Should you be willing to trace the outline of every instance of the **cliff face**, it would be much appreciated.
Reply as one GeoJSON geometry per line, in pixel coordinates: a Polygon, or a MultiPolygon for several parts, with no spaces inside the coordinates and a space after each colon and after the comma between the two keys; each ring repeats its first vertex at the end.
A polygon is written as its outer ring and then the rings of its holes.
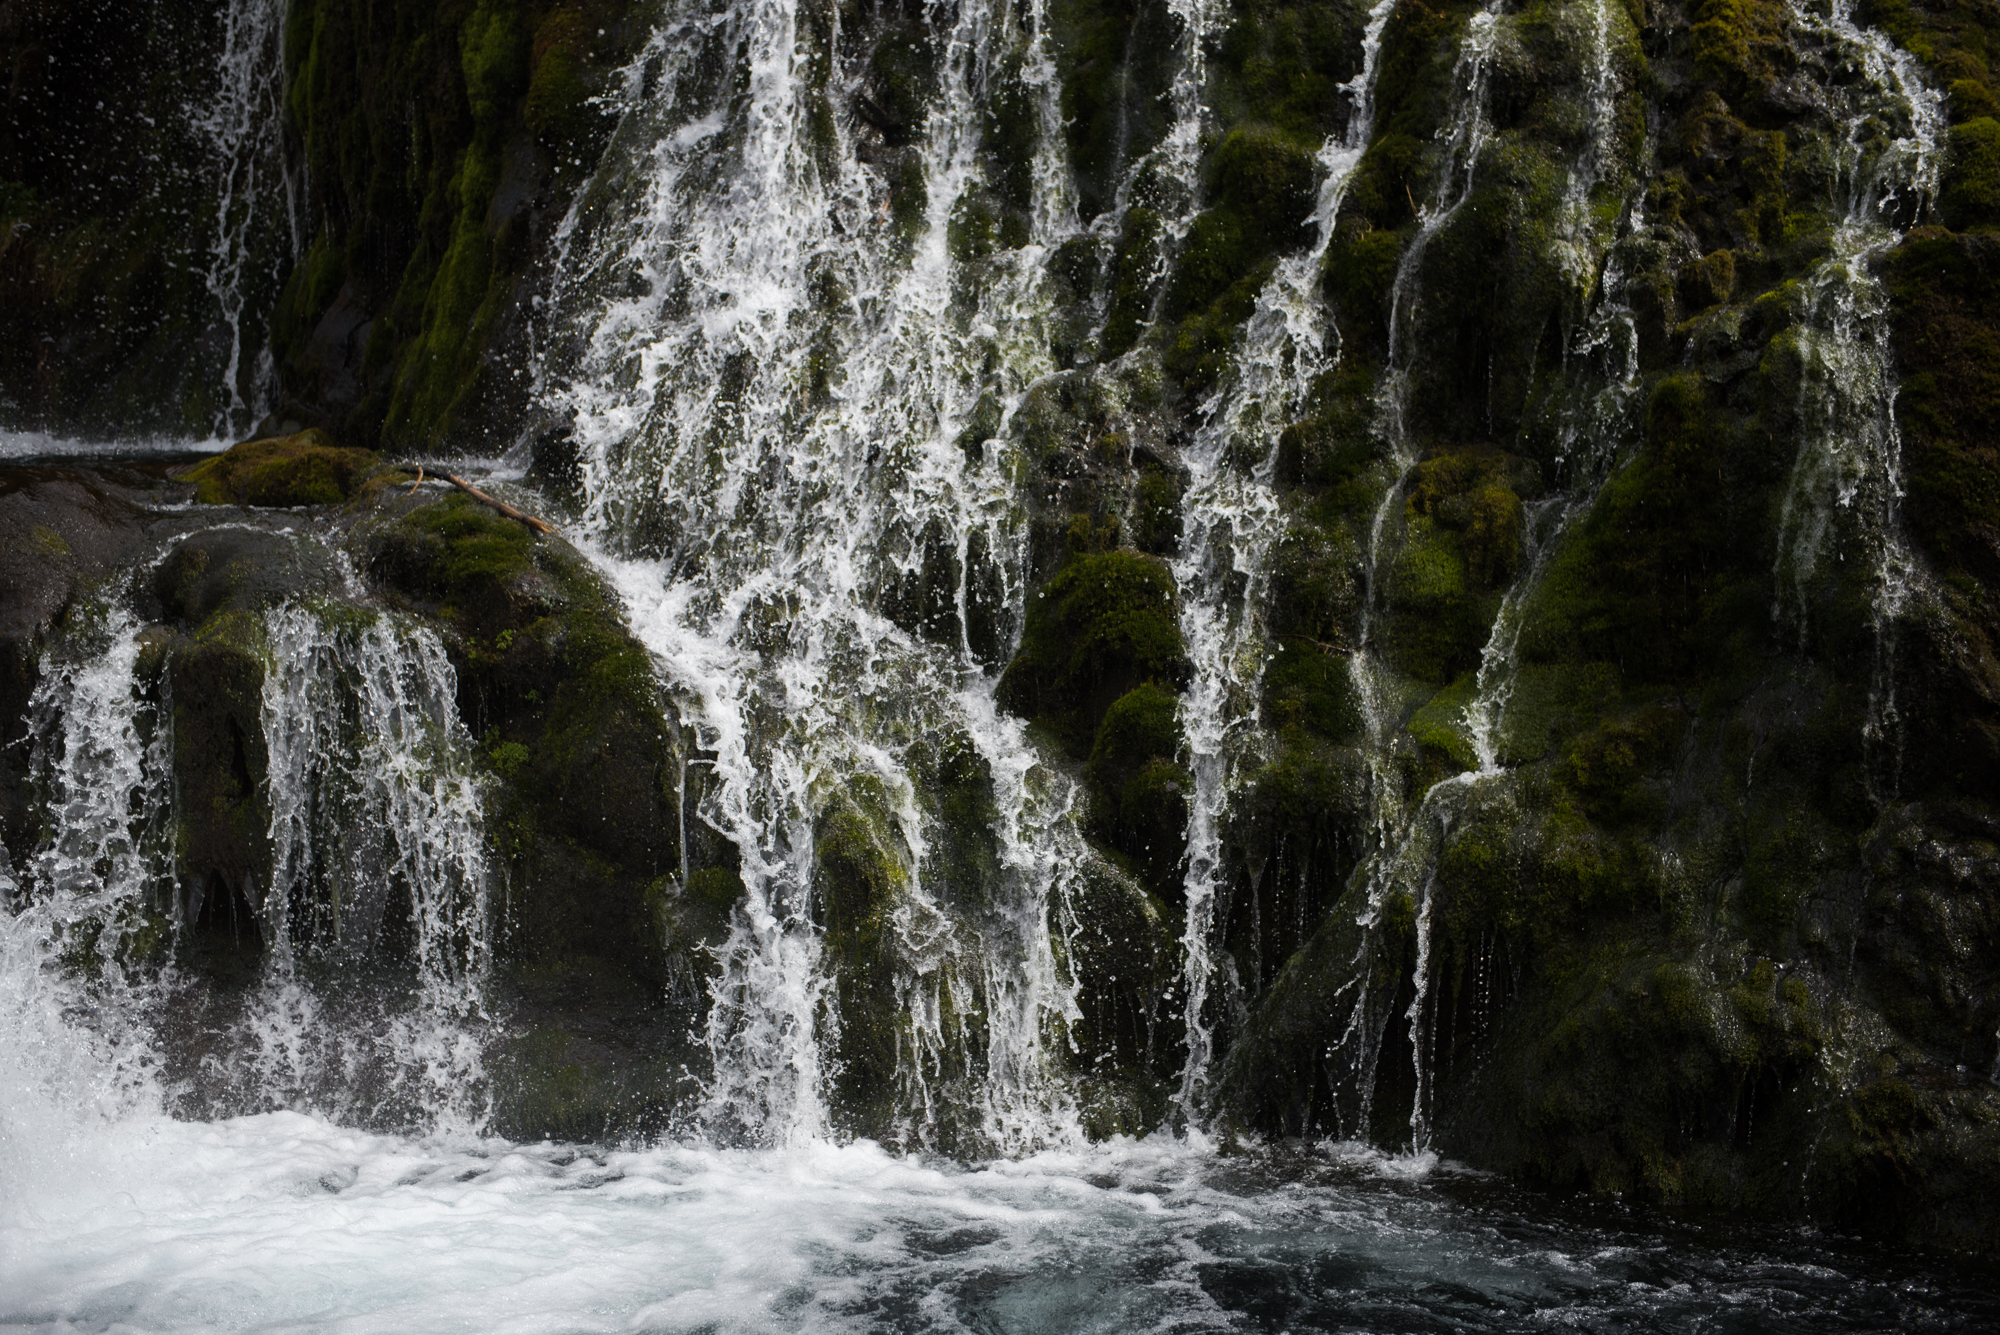
{"type": "MultiPolygon", "coordinates": [[[[1079,822],[1094,851],[1070,1048],[1098,1131],[1145,1130],[1182,1104],[1260,1132],[1417,1141],[1530,1181],[1680,1206],[1807,1216],[1990,1251],[2000,1235],[2000,469],[1991,422],[2000,375],[2000,103],[1987,58],[2000,24],[1975,7],[1794,8],[1783,3],[1233,4],[1190,54],[1168,6],[1056,0],[1037,12],[1048,42],[994,46],[969,107],[949,107],[945,14],[891,3],[792,9],[801,160],[859,159],[873,226],[907,257],[938,211],[927,137],[950,114],[976,146],[946,212],[954,307],[974,326],[1020,266],[1036,273],[1035,375],[952,419],[969,468],[1003,458],[1023,521],[1018,568],[938,530],[912,536],[870,607],[913,639],[962,649],[1088,797],[1079,822]],[[1196,725],[1213,697],[1243,741],[1211,772],[1196,725]],[[1076,222],[1056,245],[1042,238],[1051,159],[1076,222]],[[1301,309],[1331,326],[1320,352],[1270,333],[1301,309]],[[1179,107],[1200,125],[1175,176],[1179,107]],[[1220,631],[1188,613],[1208,599],[1233,610],[1220,631]],[[1269,507],[1214,499],[1248,479],[1269,507]]],[[[297,232],[270,240],[234,324],[220,323],[199,221],[216,207],[202,139],[162,110],[217,101],[197,52],[224,40],[212,5],[79,11],[7,0],[0,25],[13,79],[0,159],[0,395],[11,424],[202,430],[228,413],[218,330],[271,354],[262,410],[371,449],[523,450],[550,491],[635,555],[694,562],[638,473],[571,430],[578,404],[540,393],[589,360],[567,308],[651,291],[663,321],[699,300],[639,262],[577,280],[572,251],[601,241],[641,183],[648,109],[678,97],[726,122],[752,100],[747,57],[687,16],[609,0],[299,0],[284,13],[280,160],[296,173],[297,232]]],[[[813,816],[852,1128],[884,1135],[900,1031],[885,923],[900,875],[881,795],[859,786],[813,816]]],[[[947,738],[912,769],[915,797],[968,885],[992,873],[992,776],[947,738]]],[[[547,749],[567,725],[490,665],[479,730],[547,749]]],[[[668,900],[711,939],[741,888],[729,853],[710,849],[668,900]]],[[[586,786],[507,797],[539,840],[601,795],[586,786]]],[[[792,390],[798,422],[857,393],[827,352],[792,390]]],[[[814,330],[865,317],[834,274],[789,316],[814,330]]],[[[457,607],[468,665],[504,628],[457,607]]],[[[726,140],[687,179],[724,179],[749,151],[726,140]]]]}

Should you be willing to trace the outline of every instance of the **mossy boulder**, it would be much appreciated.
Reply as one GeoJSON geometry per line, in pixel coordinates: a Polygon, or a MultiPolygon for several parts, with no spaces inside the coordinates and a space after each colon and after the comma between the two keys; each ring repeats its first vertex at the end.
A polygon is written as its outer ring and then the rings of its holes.
{"type": "Polygon", "coordinates": [[[1183,858],[1192,779],[1180,762],[1182,746],[1178,721],[1179,699],[1172,691],[1146,681],[1109,706],[1094,736],[1088,763],[1094,821],[1108,844],[1136,861],[1150,890],[1170,899],[1179,896],[1178,869],[1183,858]]]}
{"type": "Polygon", "coordinates": [[[154,569],[140,597],[160,619],[198,628],[222,611],[258,612],[284,601],[334,593],[344,582],[334,548],[317,538],[289,531],[261,531],[241,526],[198,531],[179,542],[154,569]]]}
{"type": "Polygon", "coordinates": [[[195,486],[197,499],[204,503],[281,507],[334,504],[354,498],[366,483],[386,469],[371,451],[338,447],[325,432],[313,429],[293,435],[245,442],[186,470],[181,477],[195,486]]]}
{"type": "Polygon", "coordinates": [[[356,523],[348,540],[368,578],[399,606],[440,623],[459,676],[460,712],[498,769],[504,758],[499,818],[527,888],[514,900],[511,947],[529,958],[558,957],[577,951],[657,980],[665,966],[645,894],[653,879],[678,862],[679,730],[668,722],[651,656],[626,630],[619,602],[580,554],[458,493],[423,500],[395,492],[356,523]]]}
{"type": "Polygon", "coordinates": [[[1172,578],[1161,562],[1126,549],[1075,556],[1030,600],[1020,648],[1002,676],[996,696],[1005,708],[1042,724],[1080,759],[1088,755],[1098,724],[1112,703],[1145,682],[1178,689],[1190,671],[1175,615],[1172,578]]]}

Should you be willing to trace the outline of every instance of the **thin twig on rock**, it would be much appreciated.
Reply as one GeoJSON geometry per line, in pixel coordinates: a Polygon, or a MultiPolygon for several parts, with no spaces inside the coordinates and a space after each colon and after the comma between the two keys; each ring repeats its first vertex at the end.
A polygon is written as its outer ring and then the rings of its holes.
{"type": "MultiPolygon", "coordinates": [[[[496,497],[472,485],[458,476],[450,473],[444,473],[441,478],[476,500],[494,509],[504,516],[520,522],[542,535],[554,535],[558,530],[545,521],[521,511],[496,497]]],[[[419,466],[413,489],[424,480],[423,469],[419,466]]]]}

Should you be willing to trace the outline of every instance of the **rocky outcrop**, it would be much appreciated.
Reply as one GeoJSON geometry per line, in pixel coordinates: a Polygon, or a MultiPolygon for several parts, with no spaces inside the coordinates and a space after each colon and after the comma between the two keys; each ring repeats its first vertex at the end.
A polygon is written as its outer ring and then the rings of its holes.
{"type": "MultiPolygon", "coordinates": [[[[309,606],[321,619],[391,614],[427,627],[441,639],[456,675],[460,717],[475,740],[496,884],[497,1007],[504,1025],[493,1095],[497,1125],[529,1134],[601,1135],[656,1125],[682,1093],[691,997],[685,984],[699,939],[675,928],[688,916],[677,833],[684,746],[645,651],[625,631],[617,601],[579,554],[455,490],[414,485],[414,475],[313,433],[254,442],[177,471],[79,463],[0,470],[0,558],[11,571],[0,613],[8,742],[0,783],[0,840],[30,854],[42,837],[25,736],[44,652],[109,600],[143,620],[140,687],[164,705],[172,732],[175,884],[157,910],[188,966],[232,987],[255,978],[279,913],[306,924],[319,909],[271,903],[273,812],[264,695],[272,660],[265,615],[276,606],[309,606]],[[204,503],[200,497],[240,497],[249,504],[204,503]]],[[[402,949],[390,922],[339,944],[291,931],[294,946],[326,954],[330,967],[380,967],[402,949]]]]}

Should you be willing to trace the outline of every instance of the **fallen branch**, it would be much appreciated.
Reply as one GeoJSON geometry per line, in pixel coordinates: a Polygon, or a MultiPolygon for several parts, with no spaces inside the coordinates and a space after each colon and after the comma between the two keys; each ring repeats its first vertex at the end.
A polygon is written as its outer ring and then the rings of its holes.
{"type": "MultiPolygon", "coordinates": [[[[454,474],[444,473],[442,479],[482,503],[492,508],[504,516],[522,523],[540,534],[553,535],[557,532],[556,528],[543,520],[525,513],[494,496],[476,487],[454,474]]],[[[423,469],[419,465],[416,480],[412,485],[412,491],[425,480],[423,469]]]]}
{"type": "Polygon", "coordinates": [[[455,475],[446,473],[446,480],[475,499],[493,508],[504,516],[519,521],[542,535],[554,535],[557,530],[545,521],[530,515],[475,487],[455,475]]]}

